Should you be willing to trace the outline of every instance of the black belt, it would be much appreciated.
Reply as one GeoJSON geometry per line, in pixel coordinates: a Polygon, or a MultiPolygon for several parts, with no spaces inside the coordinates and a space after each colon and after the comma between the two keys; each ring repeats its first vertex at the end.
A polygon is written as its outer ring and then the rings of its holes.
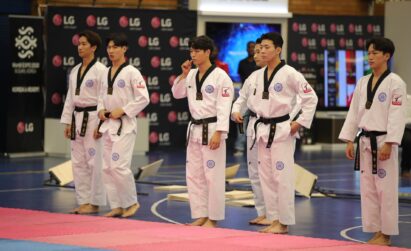
{"type": "MultiPolygon", "coordinates": [[[[243,123],[238,123],[238,126],[240,134],[244,134],[244,127],[243,123]]],[[[250,110],[248,110],[249,116],[249,117],[253,117],[257,118],[257,114],[254,112],[250,110]]]]}
{"type": "Polygon", "coordinates": [[[86,132],[88,121],[89,116],[89,112],[98,110],[97,109],[97,106],[82,107],[78,107],[76,106],[74,110],[72,114],[71,130],[71,134],[70,136],[71,140],[75,140],[76,136],[76,127],[75,114],[74,112],[83,112],[83,117],[81,129],[80,134],[81,137],[84,137],[86,132]]]}
{"type": "MultiPolygon", "coordinates": [[[[121,120],[120,121],[120,125],[117,131],[117,135],[120,136],[122,131],[122,119],[121,117],[117,119],[121,120]]],[[[97,130],[97,132],[99,132],[100,128],[104,122],[103,120],[100,120],[97,130]]],[[[108,111],[105,116],[106,116],[108,119],[110,114],[108,111]]]]}
{"type": "MultiPolygon", "coordinates": [[[[217,122],[217,117],[208,117],[210,118],[200,119],[198,120],[191,118],[191,124],[198,125],[202,125],[202,145],[208,145],[208,124],[211,123],[217,122]]],[[[191,128],[190,129],[189,127],[189,132],[187,140],[186,145],[188,145],[188,141],[190,140],[190,136],[191,128]]],[[[191,127],[191,125],[189,126],[191,127]]]]}
{"type": "Polygon", "coordinates": [[[252,146],[251,145],[250,150],[252,149],[256,141],[257,137],[257,125],[260,123],[269,124],[271,125],[270,128],[269,136],[266,148],[270,148],[273,142],[276,130],[276,124],[279,123],[289,120],[290,118],[289,114],[287,114],[285,115],[280,117],[268,118],[261,117],[255,122],[254,127],[255,137],[252,146]]]}
{"type": "Polygon", "coordinates": [[[368,131],[362,130],[358,136],[356,137],[355,142],[357,143],[357,147],[356,152],[354,170],[356,171],[360,170],[360,154],[359,152],[360,138],[364,136],[370,138],[371,151],[372,157],[372,174],[377,174],[377,152],[378,148],[377,143],[377,136],[381,136],[387,134],[387,132],[377,131],[368,131]]]}

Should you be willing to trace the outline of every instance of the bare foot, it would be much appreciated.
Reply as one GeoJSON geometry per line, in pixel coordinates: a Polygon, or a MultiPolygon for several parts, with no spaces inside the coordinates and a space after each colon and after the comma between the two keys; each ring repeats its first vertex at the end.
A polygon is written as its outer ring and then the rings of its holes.
{"type": "Polygon", "coordinates": [[[201,226],[209,219],[206,217],[201,217],[203,218],[199,218],[194,221],[191,223],[186,224],[186,225],[193,226],[201,226]]]}
{"type": "Polygon", "coordinates": [[[265,218],[261,220],[256,223],[258,225],[268,226],[272,224],[272,222],[265,218]]]}
{"type": "Polygon", "coordinates": [[[121,216],[124,218],[130,217],[134,215],[136,213],[140,206],[138,203],[136,203],[124,210],[121,216]]]}
{"type": "Polygon", "coordinates": [[[274,226],[280,223],[278,222],[280,221],[276,220],[272,222],[270,223],[272,224],[270,224],[266,227],[260,230],[259,231],[259,232],[264,233],[269,233],[270,229],[274,226]]]}
{"type": "Polygon", "coordinates": [[[87,205],[79,209],[78,213],[81,214],[91,214],[98,213],[99,209],[99,206],[93,205],[91,204],[87,204],[87,205]]]}
{"type": "Polygon", "coordinates": [[[80,210],[81,210],[89,205],[90,204],[82,204],[78,207],[73,209],[70,213],[77,214],[79,214],[80,210]]]}
{"type": "Polygon", "coordinates": [[[265,219],[265,215],[261,215],[263,216],[259,216],[249,221],[249,224],[258,224],[259,221],[260,223],[260,221],[265,219]]]}
{"type": "Polygon", "coordinates": [[[381,231],[379,231],[375,233],[372,238],[367,241],[367,243],[370,243],[380,236],[382,234],[381,231]]]}
{"type": "Polygon", "coordinates": [[[108,217],[118,217],[122,215],[123,211],[123,209],[121,208],[114,208],[113,210],[108,213],[103,216],[108,217]]]}
{"type": "Polygon", "coordinates": [[[260,231],[261,232],[265,233],[280,234],[287,234],[288,232],[288,226],[286,225],[281,224],[279,221],[274,221],[271,225],[267,227],[260,231]]]}
{"type": "Polygon", "coordinates": [[[390,236],[388,235],[386,235],[380,232],[379,236],[376,237],[372,239],[367,242],[368,244],[384,246],[389,246],[391,245],[390,236]]]}
{"type": "Polygon", "coordinates": [[[217,221],[208,219],[207,220],[203,225],[200,226],[204,227],[213,228],[217,227],[217,221]]]}

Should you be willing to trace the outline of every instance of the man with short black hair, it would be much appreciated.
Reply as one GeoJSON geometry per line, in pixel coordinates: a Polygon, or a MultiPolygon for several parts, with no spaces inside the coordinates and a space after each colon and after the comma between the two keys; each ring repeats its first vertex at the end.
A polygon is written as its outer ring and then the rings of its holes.
{"type": "Polygon", "coordinates": [[[174,82],[172,89],[173,96],[178,99],[187,98],[192,119],[188,127],[187,148],[186,175],[192,219],[197,219],[189,225],[195,226],[216,227],[218,221],[225,219],[225,190],[226,140],[229,129],[229,122],[230,110],[233,97],[233,83],[227,74],[221,69],[211,64],[210,59],[214,46],[213,40],[206,36],[199,36],[189,41],[191,60],[186,61],[181,65],[182,73],[174,82]],[[198,69],[191,69],[192,64],[196,65],[198,69]]]}
{"type": "Polygon", "coordinates": [[[248,107],[256,113],[258,118],[254,125],[255,136],[251,148],[255,145],[258,147],[258,171],[264,199],[266,215],[267,220],[271,221],[271,225],[261,230],[262,232],[280,234],[288,233],[288,226],[295,224],[295,211],[294,204],[295,182],[294,165],[295,135],[301,126],[310,128],[318,100],[317,96],[312,88],[302,75],[280,58],[283,42],[281,35],[275,32],[263,34],[261,40],[261,58],[268,65],[256,72],[256,87],[250,96],[248,102],[248,107]],[[298,98],[302,112],[295,121],[291,121],[290,114],[294,110],[293,102],[298,98]]]}
{"type": "Polygon", "coordinates": [[[61,117],[61,123],[66,124],[64,132],[65,137],[71,140],[71,156],[75,189],[77,201],[80,206],[72,211],[74,213],[85,214],[98,212],[100,206],[106,205],[106,196],[102,182],[101,175],[101,145],[99,140],[93,136],[94,130],[98,123],[97,110],[98,97],[101,86],[100,76],[106,70],[105,66],[96,60],[95,53],[101,46],[101,40],[98,34],[89,30],[79,33],[78,53],[83,62],[75,66],[72,70],[69,77],[68,90],[63,111],[61,117]]]}
{"type": "Polygon", "coordinates": [[[362,77],[357,83],[346,119],[338,138],[348,143],[345,152],[348,159],[355,159],[355,170],[360,170],[362,224],[364,232],[375,232],[374,236],[368,241],[369,244],[384,245],[390,245],[390,235],[399,235],[398,220],[398,148],[404,132],[406,113],[406,85],[400,77],[389,70],[388,64],[394,53],[395,49],[393,42],[386,38],[379,37],[367,41],[368,58],[372,74],[362,77]],[[354,140],[357,144],[357,149],[354,156],[354,140]],[[358,129],[362,130],[358,135],[358,129]]]}
{"type": "Polygon", "coordinates": [[[110,206],[112,211],[106,214],[107,217],[115,217],[120,216],[124,218],[133,216],[139,208],[134,177],[130,168],[133,152],[137,131],[137,123],[136,116],[140,112],[149,104],[149,98],[148,93],[144,79],[138,69],[126,62],[125,54],[128,49],[127,37],[122,33],[113,33],[107,39],[107,52],[112,65],[102,76],[102,87],[98,105],[98,116],[102,122],[97,132],[102,134],[103,146],[103,179],[106,189],[110,206]]]}

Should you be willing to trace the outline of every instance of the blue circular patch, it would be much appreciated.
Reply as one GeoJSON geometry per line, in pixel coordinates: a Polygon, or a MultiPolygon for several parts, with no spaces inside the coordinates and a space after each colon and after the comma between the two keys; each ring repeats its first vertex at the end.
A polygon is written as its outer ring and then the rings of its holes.
{"type": "Polygon", "coordinates": [[[284,163],[280,161],[277,161],[276,165],[276,169],[279,170],[283,170],[284,168],[284,163]]]}
{"type": "Polygon", "coordinates": [[[378,169],[377,173],[380,178],[384,178],[386,175],[386,171],[383,169],[378,169]]]}
{"type": "Polygon", "coordinates": [[[387,96],[388,95],[384,92],[380,93],[380,95],[379,93],[378,98],[380,102],[384,102],[386,100],[387,96]]]}
{"type": "Polygon", "coordinates": [[[274,86],[274,90],[277,92],[281,92],[283,88],[283,85],[280,83],[276,83],[274,86]]]}
{"type": "Polygon", "coordinates": [[[215,162],[212,160],[208,160],[207,163],[207,167],[209,168],[213,168],[215,166],[215,162]]]}
{"type": "Polygon", "coordinates": [[[87,80],[86,82],[86,86],[90,88],[93,87],[94,83],[93,80],[87,80]]]}
{"type": "Polygon", "coordinates": [[[89,147],[88,152],[90,156],[94,156],[96,154],[96,150],[94,148],[90,148],[89,147]]]}
{"type": "Polygon", "coordinates": [[[120,157],[118,153],[113,153],[112,155],[112,159],[113,161],[117,161],[119,158],[120,157]]]}
{"type": "Polygon", "coordinates": [[[121,79],[117,82],[118,87],[123,88],[125,87],[125,81],[121,79]]]}
{"type": "Polygon", "coordinates": [[[213,93],[214,91],[214,87],[212,85],[208,85],[205,87],[205,91],[208,93],[213,93]]]}

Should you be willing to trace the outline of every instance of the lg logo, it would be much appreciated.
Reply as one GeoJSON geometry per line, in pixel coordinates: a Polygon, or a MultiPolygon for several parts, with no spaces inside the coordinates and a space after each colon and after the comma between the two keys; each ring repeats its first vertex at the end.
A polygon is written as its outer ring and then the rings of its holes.
{"type": "Polygon", "coordinates": [[[75,25],[75,17],[73,16],[62,16],[59,14],[55,14],[52,19],[53,24],[56,26],[61,26],[62,24],[71,26],[75,25]]]}
{"type": "Polygon", "coordinates": [[[148,40],[148,45],[151,46],[158,46],[160,45],[160,41],[158,37],[149,37],[148,40]]]}
{"type": "Polygon", "coordinates": [[[17,127],[17,131],[19,134],[28,133],[34,132],[34,123],[31,122],[27,123],[26,123],[22,121],[20,121],[19,123],[18,121],[17,127]]]}
{"type": "Polygon", "coordinates": [[[73,66],[75,64],[75,60],[74,57],[62,57],[59,55],[54,55],[52,59],[52,63],[54,67],[60,67],[61,65],[66,66],[73,66]]]}
{"type": "Polygon", "coordinates": [[[136,68],[140,67],[141,63],[140,59],[139,57],[131,58],[130,56],[129,60],[129,64],[130,64],[136,67],[136,68]]]}
{"type": "Polygon", "coordinates": [[[154,77],[148,77],[147,80],[147,84],[150,86],[158,86],[159,82],[158,77],[156,76],[152,76],[154,77]]]}
{"type": "Polygon", "coordinates": [[[107,26],[108,24],[108,18],[106,17],[97,17],[97,18],[93,15],[89,15],[86,19],[87,26],[90,27],[94,27],[97,23],[97,26],[107,26]]]}
{"type": "Polygon", "coordinates": [[[150,124],[154,124],[158,122],[158,114],[154,112],[152,113],[147,113],[146,116],[149,120],[150,122],[150,124]]]}
{"type": "Polygon", "coordinates": [[[172,65],[172,61],[170,57],[165,57],[167,58],[161,58],[160,63],[162,67],[170,67],[172,65]]]}

